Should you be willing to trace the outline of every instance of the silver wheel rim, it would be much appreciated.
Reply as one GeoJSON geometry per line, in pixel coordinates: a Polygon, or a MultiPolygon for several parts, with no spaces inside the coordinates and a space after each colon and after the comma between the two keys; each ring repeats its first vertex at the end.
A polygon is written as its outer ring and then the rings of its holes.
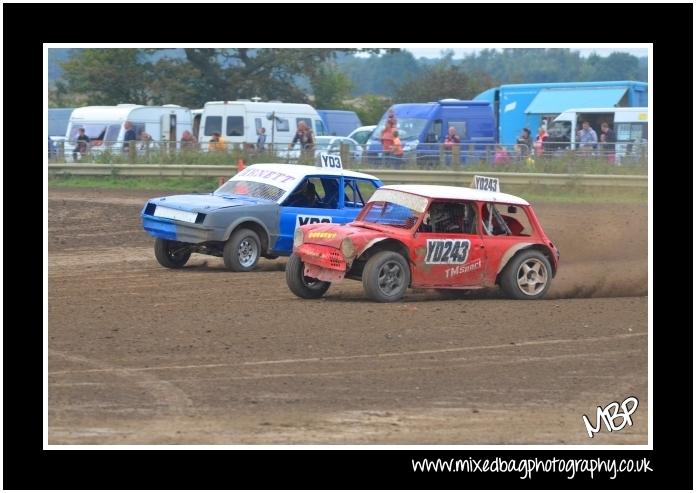
{"type": "Polygon", "coordinates": [[[405,277],[402,266],[397,261],[388,261],[381,266],[378,273],[378,286],[380,291],[385,295],[390,296],[400,291],[404,285],[405,277]]]}
{"type": "Polygon", "coordinates": [[[547,284],[548,280],[548,274],[545,264],[538,259],[529,259],[521,264],[517,274],[517,285],[523,293],[529,296],[533,296],[538,294],[543,291],[547,284]]]}
{"type": "Polygon", "coordinates": [[[258,249],[257,245],[255,241],[249,237],[243,239],[240,243],[238,247],[238,259],[240,263],[244,267],[248,267],[253,266],[256,260],[258,253],[258,249]]]}

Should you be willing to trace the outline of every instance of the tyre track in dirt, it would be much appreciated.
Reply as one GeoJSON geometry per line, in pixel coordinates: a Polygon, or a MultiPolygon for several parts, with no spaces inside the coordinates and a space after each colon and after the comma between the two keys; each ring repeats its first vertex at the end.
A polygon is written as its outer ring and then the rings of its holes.
{"type": "Polygon", "coordinates": [[[174,272],[157,266],[152,250],[152,239],[142,231],[138,215],[146,198],[167,192],[64,190],[49,190],[49,443],[474,443],[647,443],[647,206],[633,205],[541,204],[535,207],[543,225],[561,251],[561,269],[548,299],[530,303],[502,299],[497,290],[476,293],[463,299],[446,299],[432,290],[410,291],[401,303],[383,305],[366,302],[359,282],[332,286],[324,300],[300,300],[291,295],[284,282],[284,259],[263,261],[254,273],[226,273],[219,258],[193,255],[188,267],[174,272]],[[633,394],[641,401],[632,429],[598,435],[589,442],[580,415],[633,394]]]}

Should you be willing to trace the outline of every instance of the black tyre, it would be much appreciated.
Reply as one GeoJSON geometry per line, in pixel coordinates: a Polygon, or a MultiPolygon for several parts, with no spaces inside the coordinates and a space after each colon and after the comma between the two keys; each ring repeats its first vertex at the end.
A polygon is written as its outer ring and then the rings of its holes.
{"type": "Polygon", "coordinates": [[[223,258],[226,268],[238,272],[244,272],[251,271],[258,263],[261,252],[261,243],[259,237],[254,231],[247,229],[241,229],[234,232],[226,243],[223,250],[223,258]]]}
{"type": "Polygon", "coordinates": [[[191,250],[187,244],[175,241],[156,238],[154,248],[155,256],[160,265],[169,268],[181,268],[186,264],[191,254],[191,250]]]}
{"type": "Polygon", "coordinates": [[[402,255],[389,251],[383,251],[377,253],[369,259],[364,268],[362,276],[363,285],[366,295],[375,302],[392,302],[400,300],[404,295],[410,283],[410,274],[409,265],[402,255]]]}
{"type": "Polygon", "coordinates": [[[317,299],[324,295],[329,288],[331,283],[304,276],[304,265],[298,255],[292,254],[289,259],[286,266],[286,281],[289,288],[296,296],[306,299],[317,299]]]}
{"type": "Polygon", "coordinates": [[[511,259],[502,272],[500,279],[500,285],[505,294],[510,298],[522,300],[530,300],[542,298],[546,293],[551,285],[552,271],[549,261],[544,254],[537,250],[524,250],[511,259]]]}

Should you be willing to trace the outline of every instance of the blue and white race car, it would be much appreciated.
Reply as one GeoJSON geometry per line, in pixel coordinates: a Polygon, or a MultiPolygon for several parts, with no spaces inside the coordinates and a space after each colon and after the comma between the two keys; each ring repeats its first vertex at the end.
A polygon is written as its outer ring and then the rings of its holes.
{"type": "Polygon", "coordinates": [[[225,266],[232,271],[251,271],[257,264],[260,257],[273,258],[291,255],[295,229],[303,224],[322,223],[335,223],[344,224],[352,221],[377,188],[383,184],[374,176],[348,170],[284,164],[255,164],[240,172],[211,194],[178,195],[149,199],[141,213],[144,229],[155,238],[155,257],[163,267],[179,268],[185,265],[192,252],[223,257],[225,266]]]}

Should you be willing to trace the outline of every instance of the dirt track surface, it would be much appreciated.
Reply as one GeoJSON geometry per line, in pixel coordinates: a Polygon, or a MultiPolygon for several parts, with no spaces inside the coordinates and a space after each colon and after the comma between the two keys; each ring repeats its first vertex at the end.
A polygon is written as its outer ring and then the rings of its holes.
{"type": "Polygon", "coordinates": [[[284,277],[285,259],[262,260],[256,272],[236,273],[224,271],[221,258],[193,255],[184,270],[169,270],[157,265],[152,249],[153,241],[142,229],[138,215],[146,199],[164,192],[50,189],[49,194],[49,315],[49,444],[646,444],[648,415],[647,205],[538,204],[535,209],[546,231],[560,249],[562,264],[548,299],[535,302],[505,300],[494,290],[459,299],[447,299],[433,290],[410,291],[400,304],[375,304],[365,300],[360,283],[349,281],[332,286],[323,300],[300,300],[289,293],[284,277]],[[606,428],[589,440],[581,416],[586,413],[596,423],[596,408],[635,395],[641,403],[632,417],[633,425],[611,434],[606,428]]]}

